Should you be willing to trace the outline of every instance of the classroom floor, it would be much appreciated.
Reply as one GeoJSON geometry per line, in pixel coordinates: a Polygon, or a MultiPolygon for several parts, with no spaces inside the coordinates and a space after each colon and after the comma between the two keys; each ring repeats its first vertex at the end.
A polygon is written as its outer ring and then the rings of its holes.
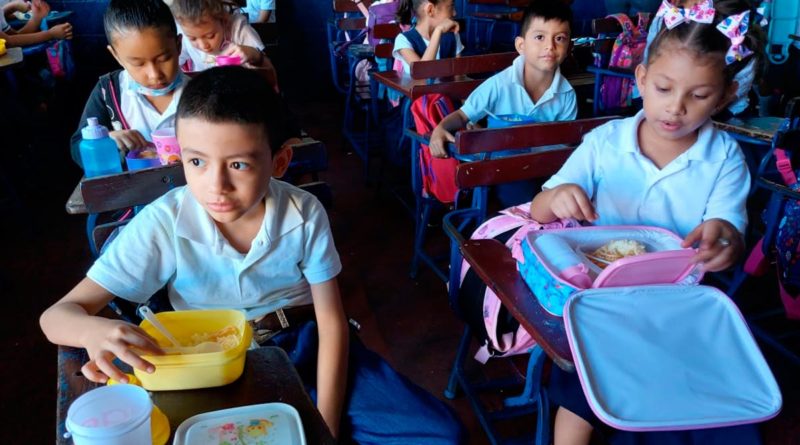
{"type": "MultiPolygon", "coordinates": [[[[0,259],[0,294],[2,298],[1,350],[0,409],[0,443],[35,444],[53,443],[56,397],[56,348],[45,340],[37,324],[39,314],[80,280],[90,263],[84,230],[85,217],[66,215],[63,206],[81,174],[68,158],[66,143],[80,110],[57,100],[47,108],[19,114],[7,114],[3,121],[4,158],[0,166],[0,203],[4,252],[0,259]]],[[[311,136],[326,142],[331,159],[329,171],[321,177],[333,186],[334,204],[330,216],[337,246],[345,267],[339,281],[349,315],[361,323],[364,342],[389,360],[398,370],[441,398],[462,327],[447,305],[445,286],[424,268],[415,281],[408,276],[413,230],[412,221],[387,185],[366,187],[359,158],[342,150],[339,123],[342,113],[336,100],[302,106],[294,105],[311,136]]],[[[767,445],[800,445],[800,392],[796,383],[797,370],[769,356],[785,395],[783,414],[763,426],[767,445]]],[[[471,445],[488,443],[465,398],[450,402],[469,431],[471,445]]],[[[533,420],[523,420],[507,427],[516,431],[525,429],[533,420]]]]}

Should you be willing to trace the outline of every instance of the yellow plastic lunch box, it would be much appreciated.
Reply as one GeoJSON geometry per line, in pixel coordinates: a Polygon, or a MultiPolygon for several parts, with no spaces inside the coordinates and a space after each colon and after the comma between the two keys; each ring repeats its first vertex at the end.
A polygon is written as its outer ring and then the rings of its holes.
{"type": "MultiPolygon", "coordinates": [[[[155,366],[155,371],[151,374],[135,369],[134,373],[141,382],[141,386],[148,390],[180,390],[221,386],[233,382],[241,376],[244,367],[246,352],[251,344],[252,330],[243,313],[235,310],[191,310],[163,312],[155,314],[156,318],[181,344],[186,344],[192,339],[193,335],[211,333],[233,326],[237,328],[238,343],[229,349],[217,352],[195,353],[156,356],[144,354],[143,358],[155,366]]],[[[161,345],[166,346],[171,343],[151,324],[145,320],[139,326],[161,345]]]]}

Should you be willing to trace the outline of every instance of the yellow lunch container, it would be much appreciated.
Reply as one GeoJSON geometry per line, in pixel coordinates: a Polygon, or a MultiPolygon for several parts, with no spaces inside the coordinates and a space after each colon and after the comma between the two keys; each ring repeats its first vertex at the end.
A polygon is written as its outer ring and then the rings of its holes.
{"type": "MultiPolygon", "coordinates": [[[[158,321],[184,346],[190,346],[206,339],[215,333],[226,332],[232,334],[227,336],[225,348],[217,352],[169,354],[160,356],[146,355],[141,356],[155,366],[155,371],[151,374],[135,369],[134,374],[141,382],[141,386],[148,390],[180,390],[221,386],[233,382],[242,375],[246,353],[250,345],[252,337],[252,330],[243,313],[235,310],[190,310],[164,312],[155,314],[158,321]]],[[[157,341],[164,348],[172,345],[149,321],[143,320],[139,326],[157,341]]]]}

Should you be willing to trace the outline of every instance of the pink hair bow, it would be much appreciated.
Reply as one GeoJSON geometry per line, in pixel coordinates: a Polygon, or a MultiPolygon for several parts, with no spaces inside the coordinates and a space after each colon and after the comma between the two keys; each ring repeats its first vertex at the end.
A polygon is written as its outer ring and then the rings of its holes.
{"type": "Polygon", "coordinates": [[[656,17],[663,17],[664,23],[668,29],[672,29],[676,26],[682,23],[692,21],[703,23],[712,23],[715,13],[712,0],[704,0],[688,9],[672,5],[667,0],[663,0],[657,12],[656,17]]]}
{"type": "Polygon", "coordinates": [[[725,56],[726,65],[739,61],[754,53],[744,45],[745,36],[749,27],[749,22],[750,10],[741,13],[727,17],[716,26],[718,30],[731,40],[731,45],[725,56]]]}

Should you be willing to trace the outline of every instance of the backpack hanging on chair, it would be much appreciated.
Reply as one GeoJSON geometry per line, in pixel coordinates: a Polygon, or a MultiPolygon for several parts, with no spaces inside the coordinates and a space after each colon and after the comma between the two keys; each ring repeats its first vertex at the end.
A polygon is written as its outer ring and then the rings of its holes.
{"type": "MultiPolygon", "coordinates": [[[[451,203],[455,201],[458,190],[455,180],[455,173],[458,161],[452,158],[436,158],[432,156],[427,145],[421,144],[421,152],[419,158],[421,174],[423,183],[423,196],[435,198],[443,203],[451,203]]],[[[429,94],[416,99],[412,104],[410,109],[418,134],[430,134],[443,118],[457,109],[450,97],[439,94],[429,94]]]]}
{"type": "MultiPolygon", "coordinates": [[[[645,13],[638,13],[638,23],[635,27],[629,16],[622,13],[606,16],[617,20],[622,28],[622,32],[617,36],[612,49],[608,67],[615,68],[633,69],[642,61],[647,39],[647,30],[651,14],[645,13]]],[[[600,91],[601,101],[601,108],[606,109],[625,108],[631,106],[632,96],[635,83],[634,79],[611,76],[604,76],[600,91]]]]}

